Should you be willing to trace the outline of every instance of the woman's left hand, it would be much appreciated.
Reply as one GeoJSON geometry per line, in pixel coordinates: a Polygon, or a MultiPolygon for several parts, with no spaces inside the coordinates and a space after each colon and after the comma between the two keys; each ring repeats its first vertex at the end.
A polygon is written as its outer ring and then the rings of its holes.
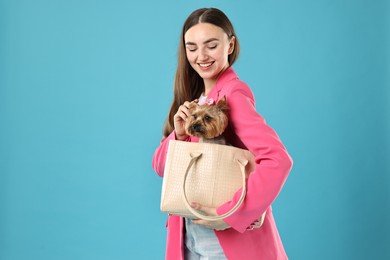
{"type": "MultiPolygon", "coordinates": [[[[211,229],[220,230],[224,230],[231,227],[228,224],[222,220],[210,221],[198,219],[196,219],[192,220],[193,223],[204,226],[211,229]]],[[[207,207],[202,205],[198,203],[193,203],[192,202],[191,207],[197,210],[203,211],[206,214],[210,216],[218,216],[216,208],[207,207]]]]}

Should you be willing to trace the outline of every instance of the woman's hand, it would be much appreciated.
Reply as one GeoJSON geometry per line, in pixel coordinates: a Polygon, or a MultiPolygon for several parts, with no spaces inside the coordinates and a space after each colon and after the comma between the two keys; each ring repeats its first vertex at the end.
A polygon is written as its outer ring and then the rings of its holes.
{"type": "MultiPolygon", "coordinates": [[[[190,116],[189,106],[190,102],[189,101],[185,101],[183,105],[180,106],[178,110],[174,116],[174,126],[177,140],[185,140],[188,136],[185,131],[185,122],[188,116],[190,116]]],[[[197,102],[197,100],[194,101],[197,102]]]]}
{"type": "MultiPolygon", "coordinates": [[[[231,227],[228,224],[222,220],[210,221],[198,219],[194,219],[196,220],[192,220],[193,223],[204,226],[211,229],[220,230],[224,230],[231,227]]],[[[218,215],[216,209],[216,208],[207,207],[202,205],[198,203],[193,203],[192,202],[191,207],[197,210],[199,210],[205,213],[206,215],[211,216],[216,216],[218,215]]]]}

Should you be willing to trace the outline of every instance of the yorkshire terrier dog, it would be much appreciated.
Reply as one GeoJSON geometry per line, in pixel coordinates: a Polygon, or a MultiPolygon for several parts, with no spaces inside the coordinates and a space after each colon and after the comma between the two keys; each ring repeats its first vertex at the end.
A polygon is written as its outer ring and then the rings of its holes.
{"type": "Polygon", "coordinates": [[[187,134],[191,136],[195,136],[199,138],[199,142],[208,143],[213,143],[222,144],[226,145],[226,141],[223,135],[222,135],[226,128],[228,124],[228,118],[227,114],[229,109],[226,100],[225,96],[216,103],[218,104],[210,105],[206,104],[204,105],[200,105],[195,102],[191,102],[189,106],[190,114],[185,123],[185,130],[187,134]]]}

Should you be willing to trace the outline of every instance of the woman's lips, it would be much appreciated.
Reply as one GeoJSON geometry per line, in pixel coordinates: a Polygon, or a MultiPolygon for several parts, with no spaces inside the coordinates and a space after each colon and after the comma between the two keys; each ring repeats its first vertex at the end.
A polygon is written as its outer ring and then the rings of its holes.
{"type": "Polygon", "coordinates": [[[214,62],[209,62],[207,63],[198,63],[198,66],[202,69],[206,69],[210,67],[214,62]]]}

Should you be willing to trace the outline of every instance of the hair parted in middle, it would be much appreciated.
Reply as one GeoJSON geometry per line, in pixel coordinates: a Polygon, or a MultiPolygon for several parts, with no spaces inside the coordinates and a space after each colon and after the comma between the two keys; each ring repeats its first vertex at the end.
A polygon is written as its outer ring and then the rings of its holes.
{"type": "Polygon", "coordinates": [[[164,136],[167,137],[174,129],[173,118],[179,107],[181,105],[186,101],[191,101],[200,97],[200,96],[204,90],[204,84],[203,80],[191,66],[187,59],[184,38],[186,32],[195,25],[201,23],[209,23],[219,27],[226,33],[229,39],[235,36],[235,46],[233,52],[228,57],[229,66],[233,65],[238,57],[240,49],[240,45],[233,26],[229,19],[221,10],[214,8],[202,8],[196,10],[189,15],[184,24],[181,33],[178,52],[178,61],[174,84],[174,95],[171,107],[163,129],[164,136]]]}

